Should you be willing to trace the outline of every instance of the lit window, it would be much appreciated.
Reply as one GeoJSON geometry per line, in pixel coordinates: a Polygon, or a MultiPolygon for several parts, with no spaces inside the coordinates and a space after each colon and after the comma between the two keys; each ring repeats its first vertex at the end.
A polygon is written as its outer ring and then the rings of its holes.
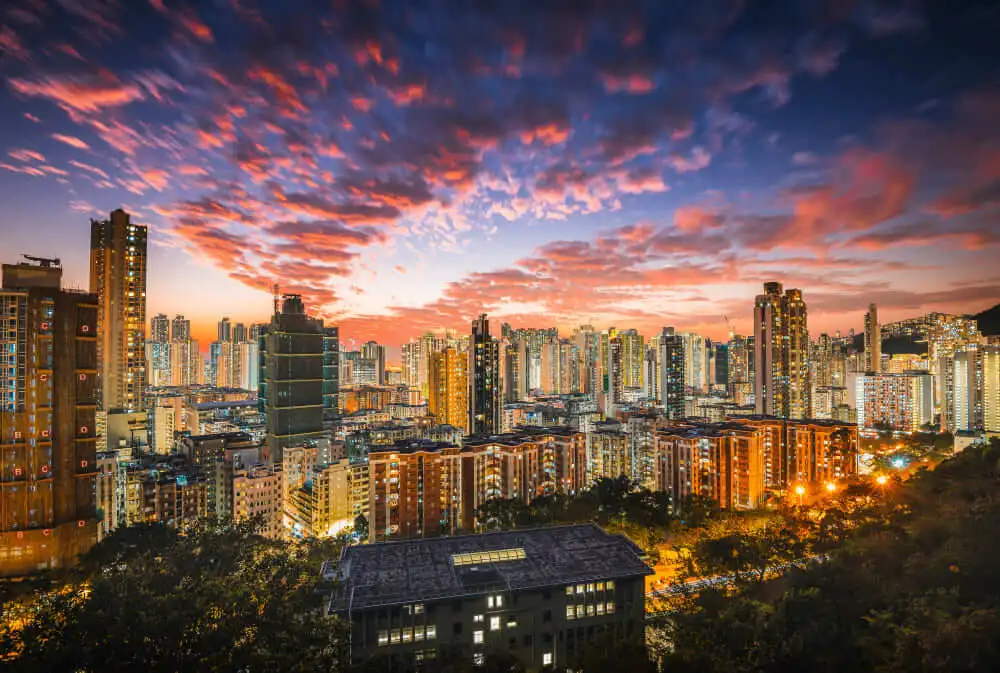
{"type": "Polygon", "coordinates": [[[574,591],[573,586],[571,585],[566,587],[566,595],[570,596],[573,595],[574,591]]]}
{"type": "Polygon", "coordinates": [[[507,628],[515,628],[518,624],[516,616],[509,616],[506,624],[507,628]]]}
{"type": "Polygon", "coordinates": [[[573,605],[567,605],[566,610],[566,617],[569,621],[575,619],[575,609],[573,605]]]}
{"type": "Polygon", "coordinates": [[[436,638],[436,625],[428,625],[426,628],[426,638],[429,640],[436,638]]]}
{"type": "Polygon", "coordinates": [[[584,593],[584,585],[580,584],[576,586],[576,594],[580,594],[584,593]]]}
{"type": "Polygon", "coordinates": [[[484,633],[481,629],[473,632],[473,643],[480,644],[484,642],[484,633]]]}
{"type": "Polygon", "coordinates": [[[577,605],[576,608],[576,614],[578,618],[581,618],[585,616],[585,606],[581,605],[577,605]]]}
{"type": "Polygon", "coordinates": [[[416,604],[413,606],[413,610],[414,614],[422,614],[424,611],[424,604],[416,604]]]}
{"type": "Polygon", "coordinates": [[[489,596],[487,601],[488,607],[490,609],[494,608],[494,598],[493,596],[489,596]]]}
{"type": "Polygon", "coordinates": [[[543,654],[543,665],[548,666],[552,665],[553,657],[552,653],[548,652],[543,654]]]}
{"type": "Polygon", "coordinates": [[[596,590],[598,591],[602,591],[604,588],[604,582],[598,582],[596,585],[596,590]]]}
{"type": "Polygon", "coordinates": [[[424,627],[416,627],[414,630],[414,641],[422,641],[424,638],[424,627]]]}
{"type": "Polygon", "coordinates": [[[484,620],[484,616],[481,614],[476,614],[478,615],[474,615],[473,619],[474,623],[482,623],[484,620]]]}
{"type": "Polygon", "coordinates": [[[408,628],[402,630],[402,642],[406,643],[411,641],[413,637],[412,629],[408,628]]]}
{"type": "Polygon", "coordinates": [[[499,595],[495,597],[495,604],[497,608],[498,608],[502,607],[503,603],[503,597],[499,595]]]}
{"type": "Polygon", "coordinates": [[[491,616],[490,625],[490,631],[496,631],[500,630],[500,616],[491,616]]]}
{"type": "Polygon", "coordinates": [[[615,604],[613,601],[609,601],[606,606],[606,610],[607,614],[614,614],[615,610],[615,604]]]}
{"type": "Polygon", "coordinates": [[[604,604],[599,602],[596,606],[596,614],[599,615],[603,615],[605,611],[604,608],[604,604]]]}
{"type": "Polygon", "coordinates": [[[587,606],[587,616],[594,616],[595,612],[595,608],[593,604],[587,606]]]}
{"type": "Polygon", "coordinates": [[[473,664],[476,666],[482,666],[484,663],[484,655],[481,651],[473,654],[473,664]]]}
{"type": "Polygon", "coordinates": [[[378,646],[384,646],[388,644],[388,633],[385,629],[378,632],[378,646]]]}
{"type": "Polygon", "coordinates": [[[391,631],[390,638],[390,642],[393,644],[399,644],[401,636],[399,629],[395,629],[391,631]]]}
{"type": "Polygon", "coordinates": [[[593,592],[595,588],[593,583],[589,583],[588,585],[587,583],[587,592],[591,593],[593,592]]]}
{"type": "Polygon", "coordinates": [[[609,591],[614,589],[614,582],[609,580],[605,583],[606,590],[610,590],[609,591]]]}

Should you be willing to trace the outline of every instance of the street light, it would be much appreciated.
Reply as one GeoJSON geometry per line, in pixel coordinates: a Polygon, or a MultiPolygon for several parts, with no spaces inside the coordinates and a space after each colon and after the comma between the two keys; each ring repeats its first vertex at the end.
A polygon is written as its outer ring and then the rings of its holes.
{"type": "Polygon", "coordinates": [[[883,486],[887,483],[888,479],[886,475],[882,474],[883,475],[878,475],[876,478],[876,482],[879,486],[883,486]]]}
{"type": "Polygon", "coordinates": [[[802,499],[806,489],[803,485],[800,484],[795,487],[795,492],[798,496],[799,500],[799,505],[802,506],[802,499]]]}
{"type": "Polygon", "coordinates": [[[831,482],[827,482],[825,486],[826,490],[831,493],[832,493],[837,490],[835,489],[837,488],[835,483],[831,482]]]}

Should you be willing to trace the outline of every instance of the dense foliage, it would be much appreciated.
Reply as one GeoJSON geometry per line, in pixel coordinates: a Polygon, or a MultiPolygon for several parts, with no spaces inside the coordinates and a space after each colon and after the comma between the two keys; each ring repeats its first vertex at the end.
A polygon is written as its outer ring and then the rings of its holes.
{"type": "MultiPolygon", "coordinates": [[[[660,626],[670,646],[661,653],[666,671],[718,673],[889,672],[1000,671],[1000,506],[1000,441],[988,448],[975,447],[931,470],[922,470],[906,483],[890,487],[883,498],[854,497],[852,507],[832,510],[814,525],[816,539],[833,552],[829,560],[763,584],[745,583],[733,597],[714,591],[703,592],[690,610],[679,613],[660,626]]],[[[737,553],[757,558],[752,542],[728,540],[737,553]]]]}
{"type": "Polygon", "coordinates": [[[209,525],[185,535],[159,525],[127,528],[98,545],[69,573],[51,578],[23,596],[12,595],[9,586],[0,633],[0,651],[14,671],[251,671],[338,671],[345,655],[341,626],[322,610],[329,590],[319,572],[321,561],[338,557],[337,541],[286,544],[254,535],[250,526],[218,527],[209,525]]]}

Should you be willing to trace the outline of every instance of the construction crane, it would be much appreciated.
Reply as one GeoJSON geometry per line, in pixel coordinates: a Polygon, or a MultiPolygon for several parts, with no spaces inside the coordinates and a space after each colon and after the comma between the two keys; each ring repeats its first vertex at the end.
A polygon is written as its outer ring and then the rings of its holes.
{"type": "Polygon", "coordinates": [[[38,263],[41,267],[49,268],[54,266],[57,267],[61,266],[61,260],[58,258],[47,258],[34,256],[22,253],[22,256],[25,260],[38,263]]]}

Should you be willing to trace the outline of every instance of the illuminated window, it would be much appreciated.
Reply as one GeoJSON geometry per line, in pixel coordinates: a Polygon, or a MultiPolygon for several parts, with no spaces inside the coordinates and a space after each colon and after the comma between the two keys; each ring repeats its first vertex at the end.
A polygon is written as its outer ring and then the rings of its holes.
{"type": "Polygon", "coordinates": [[[543,665],[548,666],[552,665],[553,657],[552,652],[548,652],[543,654],[543,665]]]}
{"type": "Polygon", "coordinates": [[[580,594],[584,593],[584,585],[580,584],[576,586],[576,594],[580,594]]]}
{"type": "Polygon", "coordinates": [[[601,591],[604,589],[604,582],[598,582],[596,585],[596,590],[601,591]]]}
{"type": "Polygon", "coordinates": [[[571,585],[566,587],[566,595],[570,596],[573,595],[574,591],[573,586],[571,585]]]}
{"type": "Polygon", "coordinates": [[[507,628],[515,628],[518,624],[516,616],[509,616],[507,620],[507,625],[506,623],[507,628]]]}
{"type": "Polygon", "coordinates": [[[436,638],[436,625],[428,625],[426,628],[426,638],[429,640],[436,638]]]}
{"type": "Polygon", "coordinates": [[[414,641],[422,641],[424,638],[424,627],[416,627],[414,630],[414,641]]]}
{"type": "Polygon", "coordinates": [[[500,616],[492,616],[490,622],[490,631],[496,631],[500,630],[500,616]]]}
{"type": "Polygon", "coordinates": [[[412,629],[406,628],[402,630],[402,642],[406,643],[411,641],[413,637],[412,629]]]}
{"type": "Polygon", "coordinates": [[[498,608],[502,607],[503,603],[503,596],[499,595],[495,597],[495,604],[497,608],[498,608]]]}
{"type": "Polygon", "coordinates": [[[594,587],[595,588],[593,583],[588,583],[587,585],[587,589],[586,589],[588,593],[592,593],[594,591],[594,587]]]}
{"type": "Polygon", "coordinates": [[[385,629],[378,632],[378,646],[384,646],[388,644],[388,633],[385,629]]]}
{"type": "Polygon", "coordinates": [[[484,616],[481,614],[476,614],[478,615],[474,615],[473,619],[474,623],[482,623],[484,620],[484,616]]]}
{"type": "Polygon", "coordinates": [[[600,603],[596,604],[596,614],[599,615],[603,615],[605,611],[604,605],[603,603],[600,603]]]}
{"type": "Polygon", "coordinates": [[[587,606],[587,616],[594,616],[595,614],[595,608],[593,604],[587,606]]]}
{"type": "Polygon", "coordinates": [[[615,604],[613,601],[609,601],[606,605],[606,610],[607,614],[614,614],[615,610],[615,604]]]}
{"type": "Polygon", "coordinates": [[[610,590],[609,591],[614,589],[614,582],[609,580],[605,583],[606,590],[610,590]]]}
{"type": "Polygon", "coordinates": [[[413,610],[414,614],[421,614],[423,613],[425,608],[424,604],[416,604],[413,606],[413,610]]]}
{"type": "Polygon", "coordinates": [[[483,652],[478,652],[473,654],[473,664],[476,666],[482,666],[485,660],[483,652]]]}
{"type": "Polygon", "coordinates": [[[473,643],[480,644],[484,642],[484,633],[481,629],[473,632],[473,643]]]}
{"type": "Polygon", "coordinates": [[[585,606],[581,605],[577,605],[576,608],[576,614],[577,618],[581,618],[585,616],[585,606]]]}
{"type": "Polygon", "coordinates": [[[566,617],[569,621],[575,619],[575,607],[572,605],[566,605],[566,617]]]}
{"type": "Polygon", "coordinates": [[[390,642],[393,644],[397,644],[400,642],[401,636],[400,630],[396,629],[393,629],[390,634],[390,642]]]}

